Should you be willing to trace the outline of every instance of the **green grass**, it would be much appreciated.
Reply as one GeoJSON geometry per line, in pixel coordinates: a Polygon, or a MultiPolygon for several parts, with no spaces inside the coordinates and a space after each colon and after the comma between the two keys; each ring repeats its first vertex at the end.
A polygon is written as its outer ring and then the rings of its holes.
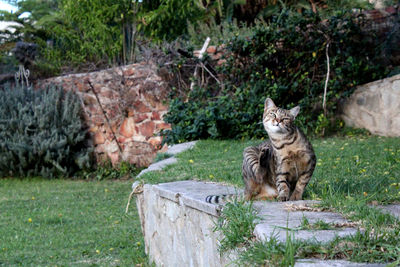
{"type": "Polygon", "coordinates": [[[101,181],[45,180],[41,178],[21,180],[11,179],[0,179],[0,266],[133,266],[147,262],[143,246],[143,239],[135,205],[131,205],[129,214],[125,214],[125,207],[132,182],[131,180],[119,181],[101,181]]]}
{"type": "MultiPolygon", "coordinates": [[[[142,233],[135,204],[131,204],[129,215],[124,215],[125,207],[133,180],[118,181],[112,180],[93,181],[28,179],[28,180],[11,179],[0,179],[0,266],[135,266],[135,264],[146,264],[148,260],[144,253],[142,233]]],[[[341,258],[365,262],[387,262],[400,261],[400,226],[398,220],[370,206],[372,204],[386,204],[400,201],[400,139],[359,135],[350,137],[335,137],[312,140],[317,155],[318,163],[312,179],[303,198],[321,200],[324,207],[340,212],[346,217],[361,224],[366,231],[349,238],[338,239],[327,245],[291,242],[287,244],[278,244],[273,242],[248,244],[247,254],[243,256],[244,262],[253,259],[254,264],[267,262],[284,266],[290,265],[293,258],[315,257],[335,259],[341,258]]],[[[218,141],[207,140],[198,142],[194,149],[178,154],[178,163],[161,171],[147,173],[141,177],[147,183],[156,183],[192,179],[220,182],[242,187],[241,169],[243,149],[247,146],[258,144],[261,140],[218,141]]]]}

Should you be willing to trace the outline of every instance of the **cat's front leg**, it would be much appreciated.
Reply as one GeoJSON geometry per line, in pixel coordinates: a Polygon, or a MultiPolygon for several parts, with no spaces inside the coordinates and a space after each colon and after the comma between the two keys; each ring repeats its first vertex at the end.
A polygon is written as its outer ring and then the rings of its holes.
{"type": "Polygon", "coordinates": [[[311,178],[311,174],[307,173],[300,176],[299,179],[296,184],[295,188],[290,197],[290,201],[292,201],[301,200],[304,192],[304,190],[308,183],[311,178]]]}
{"type": "Polygon", "coordinates": [[[289,172],[278,172],[276,175],[276,186],[278,190],[278,197],[277,197],[279,201],[285,201],[289,200],[289,196],[290,190],[288,184],[287,179],[290,174],[289,172]]]}

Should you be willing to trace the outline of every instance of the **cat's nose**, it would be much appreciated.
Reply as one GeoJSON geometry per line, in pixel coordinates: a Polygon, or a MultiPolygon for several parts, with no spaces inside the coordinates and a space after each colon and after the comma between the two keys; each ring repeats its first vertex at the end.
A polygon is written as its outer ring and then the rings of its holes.
{"type": "Polygon", "coordinates": [[[281,119],[277,118],[276,118],[276,120],[279,124],[281,121],[281,119]]]}

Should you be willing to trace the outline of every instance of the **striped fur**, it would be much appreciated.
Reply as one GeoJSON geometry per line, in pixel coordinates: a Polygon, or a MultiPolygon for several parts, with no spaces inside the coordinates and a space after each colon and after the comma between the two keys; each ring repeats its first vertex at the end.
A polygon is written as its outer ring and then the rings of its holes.
{"type": "MultiPolygon", "coordinates": [[[[276,107],[271,99],[267,98],[265,102],[263,121],[263,125],[270,139],[258,145],[245,148],[243,154],[242,175],[245,186],[244,195],[245,200],[263,200],[276,198],[280,201],[295,200],[301,200],[305,188],[312,176],[316,163],[316,159],[314,151],[311,144],[303,133],[294,123],[295,118],[299,112],[299,107],[287,110],[276,107]]],[[[212,195],[206,197],[206,202],[217,204],[232,200],[232,195],[212,195]]]]}
{"type": "Polygon", "coordinates": [[[287,110],[276,107],[272,100],[268,98],[266,98],[263,119],[263,125],[269,136],[269,140],[257,146],[245,148],[243,156],[242,174],[245,187],[245,199],[272,199],[277,198],[281,201],[294,200],[301,200],[305,188],[312,176],[316,162],[315,154],[311,144],[303,133],[294,123],[295,118],[299,112],[300,108],[296,107],[290,110],[287,110]]]}

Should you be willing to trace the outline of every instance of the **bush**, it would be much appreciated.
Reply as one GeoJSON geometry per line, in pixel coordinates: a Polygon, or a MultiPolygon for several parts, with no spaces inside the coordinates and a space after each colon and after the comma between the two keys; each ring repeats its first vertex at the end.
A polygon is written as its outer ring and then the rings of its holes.
{"type": "Polygon", "coordinates": [[[68,176],[81,169],[90,167],[91,159],[91,154],[85,143],[87,132],[81,118],[81,109],[80,102],[77,96],[70,92],[65,93],[62,89],[52,86],[39,90],[34,90],[30,88],[12,88],[8,86],[0,90],[0,176],[31,176],[40,175],[46,177],[68,176]]]}
{"type": "Polygon", "coordinates": [[[380,61],[382,42],[375,37],[374,32],[361,31],[362,17],[356,17],[350,13],[341,12],[325,21],[317,14],[310,12],[299,14],[285,11],[267,24],[261,23],[253,27],[251,36],[238,34],[227,41],[226,56],[228,61],[219,71],[224,77],[224,86],[218,87],[198,88],[185,94],[175,93],[165,120],[172,124],[172,130],[163,133],[166,137],[166,142],[176,142],[187,140],[210,138],[226,138],[261,137],[266,135],[261,123],[265,97],[271,97],[280,107],[290,108],[300,104],[302,109],[297,122],[307,133],[322,134],[338,125],[333,115],[336,114],[338,102],[341,98],[350,94],[355,86],[386,77],[389,71],[385,63],[380,61]],[[327,99],[327,115],[322,109],[322,98],[327,71],[325,50],[329,41],[330,70],[327,99]]]}

